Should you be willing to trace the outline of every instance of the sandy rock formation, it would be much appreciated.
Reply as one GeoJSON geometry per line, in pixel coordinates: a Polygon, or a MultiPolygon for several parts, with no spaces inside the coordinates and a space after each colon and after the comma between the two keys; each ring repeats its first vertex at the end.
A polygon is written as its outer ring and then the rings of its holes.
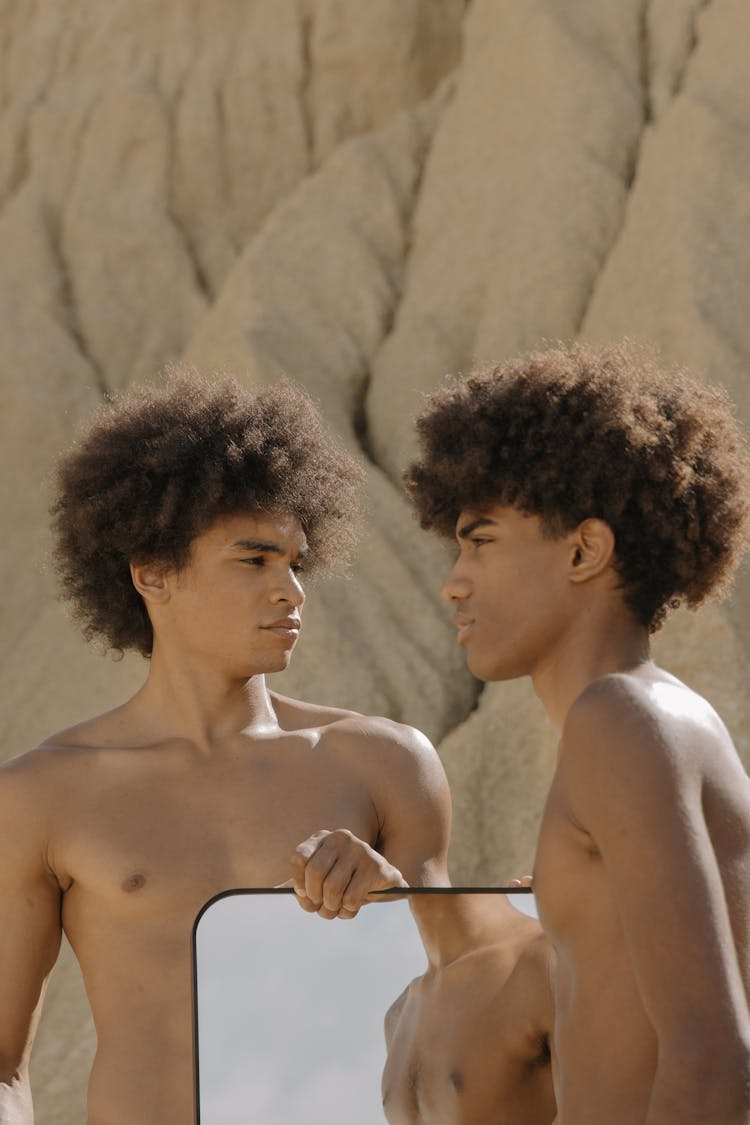
{"type": "Polygon", "coordinates": [[[414,240],[406,284],[392,332],[376,359],[367,405],[368,436],[375,458],[395,480],[413,448],[412,421],[423,392],[431,390],[445,374],[464,370],[476,360],[498,359],[538,343],[541,337],[575,336],[596,276],[619,230],[644,116],[644,97],[639,64],[640,0],[625,0],[617,5],[592,2],[563,5],[551,1],[522,5],[510,0],[475,0],[466,18],[466,39],[455,97],[440,123],[427,164],[414,224],[414,240]]]}
{"type": "Polygon", "coordinates": [[[645,9],[643,33],[643,70],[648,89],[648,114],[652,120],[657,120],[668,106],[681,85],[687,63],[697,42],[697,21],[700,11],[707,6],[707,0],[650,0],[645,9]]]}

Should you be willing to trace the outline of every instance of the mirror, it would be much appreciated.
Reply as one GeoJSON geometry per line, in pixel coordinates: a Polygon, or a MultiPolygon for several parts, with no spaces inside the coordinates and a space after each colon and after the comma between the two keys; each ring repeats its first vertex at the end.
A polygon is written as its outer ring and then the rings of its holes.
{"type": "MultiPolygon", "coordinates": [[[[413,894],[448,895],[467,893],[469,889],[415,889],[364,907],[354,919],[327,921],[301,910],[291,889],[230,891],[211,900],[200,912],[193,931],[194,996],[196,1072],[196,1119],[199,1125],[341,1125],[355,1120],[361,1125],[384,1125],[380,1083],[386,1058],[384,1019],[387,1010],[413,979],[424,974],[428,961],[407,899],[413,894]]],[[[529,891],[512,891],[514,905],[535,916],[533,897],[529,891]]],[[[499,894],[510,889],[470,889],[473,894],[499,894]]]]}

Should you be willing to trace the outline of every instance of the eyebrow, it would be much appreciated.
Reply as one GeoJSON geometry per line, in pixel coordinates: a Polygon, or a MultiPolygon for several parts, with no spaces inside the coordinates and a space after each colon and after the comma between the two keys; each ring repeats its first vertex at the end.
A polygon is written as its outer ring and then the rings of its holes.
{"type": "Polygon", "coordinates": [[[480,527],[486,526],[497,527],[497,522],[487,517],[478,517],[462,526],[456,533],[458,539],[465,539],[469,537],[480,527]]]}
{"type": "MultiPolygon", "coordinates": [[[[279,544],[260,540],[238,540],[232,544],[230,549],[249,552],[264,553],[279,555],[283,555],[286,553],[279,544]]],[[[295,553],[297,557],[305,557],[309,552],[309,548],[305,546],[295,553]]]]}

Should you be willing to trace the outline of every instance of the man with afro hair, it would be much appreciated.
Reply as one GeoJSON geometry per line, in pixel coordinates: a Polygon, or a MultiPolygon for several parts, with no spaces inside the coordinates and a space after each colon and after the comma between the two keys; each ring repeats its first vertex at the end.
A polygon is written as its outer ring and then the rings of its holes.
{"type": "Polygon", "coordinates": [[[0,1121],[28,1125],[34,1120],[28,1077],[29,1054],[47,978],[55,962],[64,929],[81,965],[99,1042],[89,1085],[87,1125],[189,1125],[193,1120],[190,939],[193,921],[206,900],[228,888],[273,886],[292,880],[302,908],[329,918],[352,918],[373,890],[408,884],[445,884],[450,796],[438,757],[422,735],[396,723],[287,699],[266,689],[265,673],[285,669],[300,631],[306,573],[342,565],[352,545],[360,469],[325,436],[319,416],[306,397],[285,384],[252,396],[231,379],[212,382],[180,375],[163,389],[143,388],[105,407],[78,444],[61,461],[54,509],[55,561],[62,588],[85,635],[115,650],[135,649],[150,659],[146,682],[133,698],[113,710],[60,733],[0,768],[0,1121]]]}
{"type": "Polygon", "coordinates": [[[540,826],[533,879],[541,920],[556,952],[554,1055],[559,1125],[749,1125],[750,1115],[750,783],[723,722],[705,700],[650,660],[649,637],[680,602],[692,608],[725,589],[748,541],[750,482],[748,448],[724,394],[677,371],[664,371],[628,346],[603,349],[559,345],[478,372],[433,394],[417,424],[423,453],[405,477],[423,527],[457,539],[459,554],[443,588],[472,672],[487,682],[528,676],[560,734],[556,769],[540,826]]]}

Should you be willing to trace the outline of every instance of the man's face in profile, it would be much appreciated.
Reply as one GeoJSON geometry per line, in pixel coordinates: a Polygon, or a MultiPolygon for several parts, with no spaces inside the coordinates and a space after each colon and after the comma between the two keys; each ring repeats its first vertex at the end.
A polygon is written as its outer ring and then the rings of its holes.
{"type": "MultiPolygon", "coordinates": [[[[170,596],[162,622],[187,657],[206,660],[206,666],[236,679],[246,679],[255,674],[283,670],[288,664],[301,627],[301,611],[305,598],[300,578],[307,549],[306,537],[297,517],[287,513],[250,512],[221,517],[192,542],[190,557],[185,567],[169,576],[170,596]]],[[[155,645],[159,639],[159,628],[155,629],[155,645]]]]}
{"type": "Polygon", "coordinates": [[[442,596],[453,605],[458,643],[465,648],[469,667],[476,676],[485,681],[507,680],[531,673],[549,649],[563,621],[567,606],[565,577],[570,549],[565,538],[555,539],[544,533],[539,517],[523,513],[511,507],[496,505],[479,510],[465,509],[460,513],[456,526],[459,556],[442,589],[442,596]]]}

